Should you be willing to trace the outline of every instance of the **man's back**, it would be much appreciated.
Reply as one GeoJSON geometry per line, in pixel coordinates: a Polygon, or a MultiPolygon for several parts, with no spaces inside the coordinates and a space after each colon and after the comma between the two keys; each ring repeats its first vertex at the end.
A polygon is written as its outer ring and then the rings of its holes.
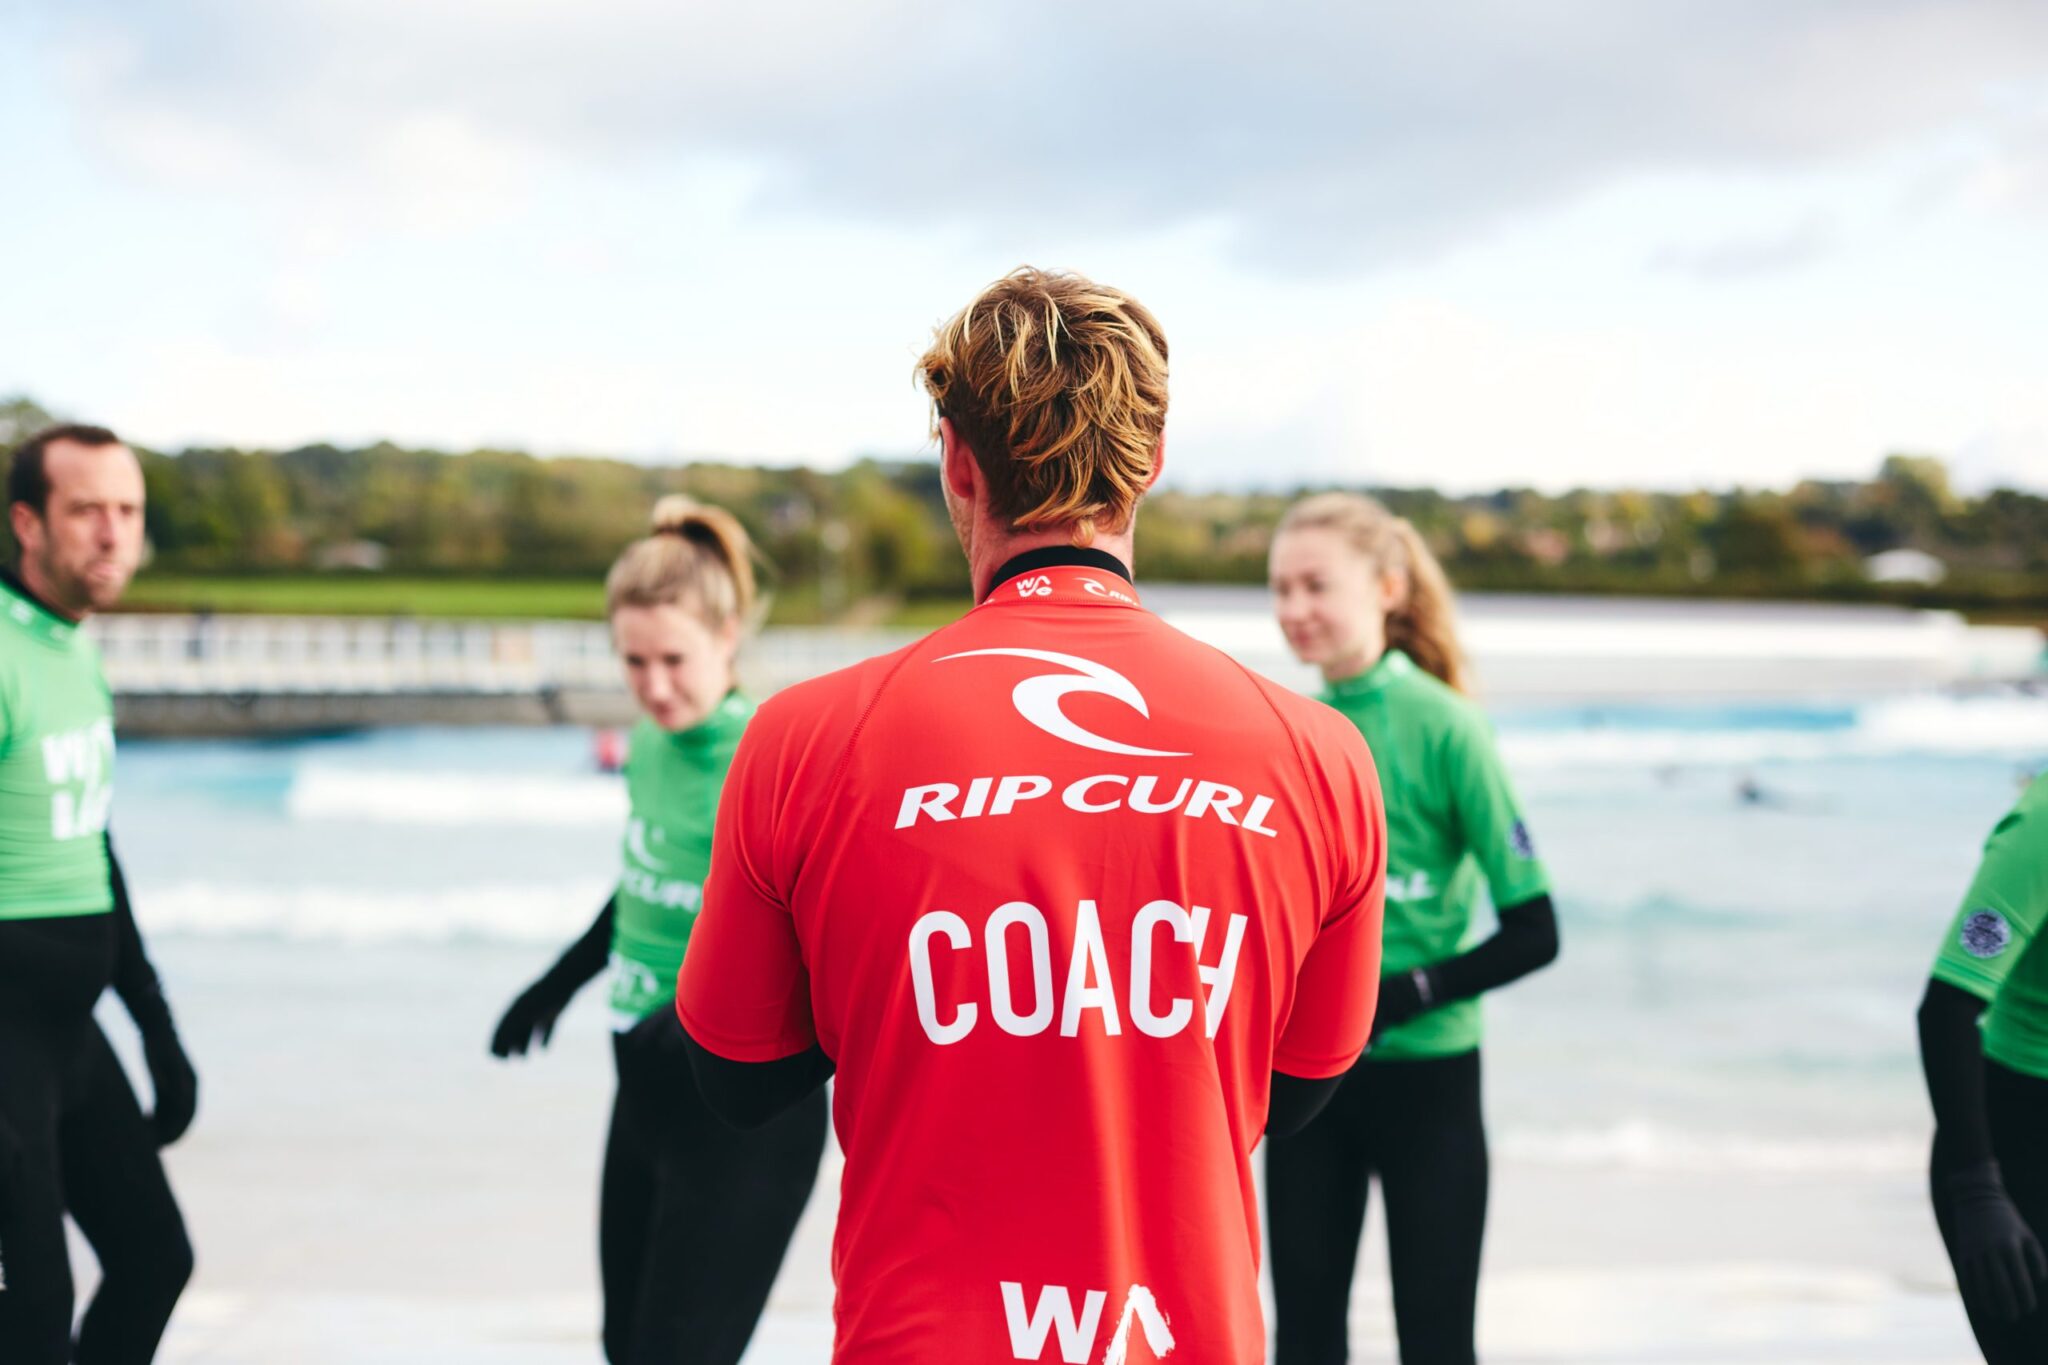
{"type": "Polygon", "coordinates": [[[728,781],[704,912],[684,972],[679,1007],[693,1039],[727,1059],[764,1062],[818,1045],[837,1063],[836,1129],[848,1154],[835,1256],[839,1361],[1248,1361],[1264,1354],[1256,1284],[1258,1233],[1247,1156],[1263,1130],[1272,1070],[1315,1079],[1342,1073],[1366,1041],[1376,978],[1385,830],[1371,761],[1353,726],[1159,623],[1104,557],[1056,552],[998,584],[975,612],[906,650],[790,690],[763,705],[728,781]]]}

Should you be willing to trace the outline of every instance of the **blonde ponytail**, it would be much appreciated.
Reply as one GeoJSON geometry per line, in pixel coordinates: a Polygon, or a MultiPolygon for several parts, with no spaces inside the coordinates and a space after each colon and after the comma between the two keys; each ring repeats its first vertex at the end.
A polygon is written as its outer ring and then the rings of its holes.
{"type": "Polygon", "coordinates": [[[1416,664],[1461,694],[1470,691],[1467,667],[1457,634],[1454,592],[1446,576],[1418,530],[1406,519],[1392,515],[1381,503],[1362,494],[1340,492],[1315,495],[1298,502],[1285,513],[1277,530],[1326,529],[1337,532],[1376,572],[1400,574],[1408,587],[1403,600],[1387,614],[1385,625],[1387,646],[1405,651],[1416,664]]]}
{"type": "Polygon", "coordinates": [[[1405,651],[1416,664],[1462,694],[1470,691],[1462,648],[1457,637],[1454,593],[1445,574],[1417,529],[1406,518],[1394,518],[1394,531],[1406,555],[1407,597],[1387,615],[1386,629],[1388,645],[1405,651]]]}
{"type": "Polygon", "coordinates": [[[737,621],[744,629],[753,625],[758,596],[753,562],[757,554],[743,527],[731,513],[678,494],[663,496],[653,510],[650,535],[629,545],[613,565],[606,578],[606,616],[622,607],[686,604],[713,628],[737,621]]]}

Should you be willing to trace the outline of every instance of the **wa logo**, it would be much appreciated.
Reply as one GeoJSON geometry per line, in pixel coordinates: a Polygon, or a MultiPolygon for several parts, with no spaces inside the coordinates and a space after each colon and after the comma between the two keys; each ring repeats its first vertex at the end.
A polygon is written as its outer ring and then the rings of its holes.
{"type": "Polygon", "coordinates": [[[51,789],[51,835],[57,841],[100,836],[108,826],[113,789],[114,732],[110,721],[103,720],[85,728],[43,737],[41,745],[45,778],[51,789]]]}
{"type": "Polygon", "coordinates": [[[1024,577],[1017,581],[1016,588],[1019,596],[1025,598],[1051,596],[1054,590],[1051,578],[1043,574],[1024,577]]]}
{"type": "Polygon", "coordinates": [[[1162,751],[1128,744],[1091,733],[1068,718],[1061,709],[1064,698],[1073,693],[1091,693],[1113,697],[1149,720],[1149,709],[1141,692],[1123,675],[1097,662],[1062,653],[1025,648],[987,648],[944,656],[935,662],[983,656],[1008,656],[1034,660],[1070,670],[1066,673],[1031,676],[1018,683],[1012,693],[1013,704],[1025,720],[1056,738],[1101,752],[1138,757],[1189,757],[1188,752],[1162,751]]]}
{"type": "MultiPolygon", "coordinates": [[[[1084,1365],[1097,1338],[1108,1293],[1102,1290],[1085,1290],[1080,1311],[1076,1312],[1071,1291],[1066,1286],[1046,1285],[1040,1291],[1035,1305],[1027,1308],[1022,1283],[1003,1281],[1000,1286],[1013,1356],[1015,1360],[1043,1361],[1049,1337],[1056,1336],[1060,1360],[1070,1365],[1084,1365]]],[[[1140,1332],[1153,1360],[1164,1360],[1176,1345],[1168,1320],[1148,1288],[1135,1284],[1128,1290],[1117,1325],[1101,1358],[1101,1365],[1127,1365],[1133,1330],[1140,1332]]]]}

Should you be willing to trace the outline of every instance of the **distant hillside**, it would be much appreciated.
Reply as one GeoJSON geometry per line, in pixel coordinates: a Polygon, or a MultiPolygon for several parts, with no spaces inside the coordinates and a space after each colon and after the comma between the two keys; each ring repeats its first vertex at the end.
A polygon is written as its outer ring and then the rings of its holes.
{"type": "MultiPolygon", "coordinates": [[[[362,449],[143,451],[156,568],[186,575],[301,573],[336,564],[373,564],[396,576],[592,577],[601,574],[621,545],[641,531],[654,498],[677,489],[730,507],[757,537],[782,583],[831,616],[861,600],[962,597],[969,587],[945,517],[935,463],[865,461],[839,473],[701,462],[664,468],[602,458],[540,458],[504,449],[449,453],[380,444],[362,449]]],[[[1369,489],[1421,527],[1461,587],[1503,590],[1871,599],[1960,606],[1979,613],[2048,621],[2048,499],[2005,489],[1974,499],[1953,492],[1940,459],[1894,454],[1868,482],[1802,482],[1787,490],[1673,493],[1581,490],[1555,496],[1515,489],[1455,498],[1424,489],[1369,489]],[[1865,573],[1870,556],[1906,546],[1933,555],[1947,571],[1934,585],[1872,583],[1865,573]]],[[[1291,497],[1160,492],[1143,509],[1142,571],[1155,580],[1261,582],[1271,529],[1291,497]]],[[[50,416],[26,398],[0,404],[0,443],[7,447],[50,416]]]]}

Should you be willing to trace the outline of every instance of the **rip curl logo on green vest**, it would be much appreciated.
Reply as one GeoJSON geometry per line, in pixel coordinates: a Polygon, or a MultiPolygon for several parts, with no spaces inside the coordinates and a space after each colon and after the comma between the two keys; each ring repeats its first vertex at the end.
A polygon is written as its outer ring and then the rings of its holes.
{"type": "Polygon", "coordinates": [[[696,912],[701,905],[702,887],[701,881],[676,877],[671,869],[665,830],[634,817],[629,824],[627,839],[629,859],[621,880],[631,893],[654,905],[696,912]],[[653,845],[661,845],[658,853],[653,845]]]}
{"type": "Polygon", "coordinates": [[[40,746],[45,779],[51,788],[51,837],[58,842],[103,835],[107,828],[113,794],[112,775],[115,739],[111,721],[102,720],[86,727],[41,737],[40,746]]]}

